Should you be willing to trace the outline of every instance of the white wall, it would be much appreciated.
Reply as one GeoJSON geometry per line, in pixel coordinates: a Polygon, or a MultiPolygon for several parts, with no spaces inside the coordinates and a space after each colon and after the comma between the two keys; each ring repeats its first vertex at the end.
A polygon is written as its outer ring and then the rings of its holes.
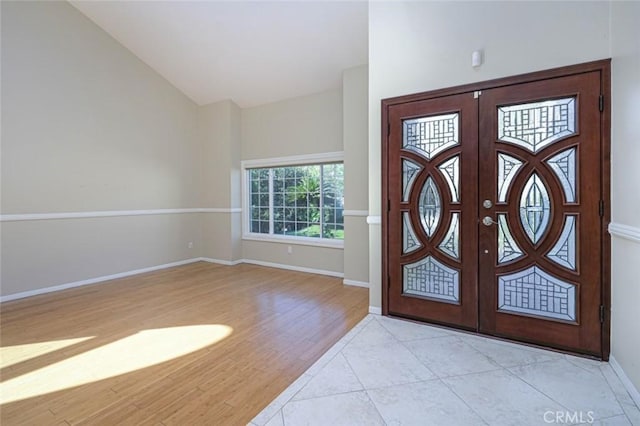
{"type": "MultiPolygon", "coordinates": [[[[241,150],[242,160],[270,158],[343,151],[343,99],[341,90],[334,90],[241,110],[241,150]]],[[[288,265],[343,274],[343,248],[314,247],[285,243],[278,243],[244,240],[242,244],[244,259],[288,265]],[[292,253],[288,255],[287,248],[292,245],[292,253]]]]}
{"type": "MultiPolygon", "coordinates": [[[[199,159],[200,149],[196,135],[197,106],[186,97],[66,2],[2,2],[2,134],[2,214],[10,214],[184,208],[199,207],[201,174],[199,159]]],[[[2,296],[166,263],[199,256],[200,235],[197,214],[172,214],[168,215],[10,222],[2,222],[2,296]],[[187,242],[194,242],[195,248],[187,249],[187,242]]]]}
{"type": "MultiPolygon", "coordinates": [[[[613,221],[632,226],[640,233],[640,197],[638,189],[640,178],[637,165],[640,160],[640,142],[637,135],[637,112],[640,108],[639,63],[638,44],[640,40],[638,2],[558,2],[372,2],[370,6],[369,35],[370,45],[369,108],[369,209],[372,215],[380,215],[380,101],[384,98],[448,87],[611,57],[613,74],[612,141],[612,205],[613,221]],[[477,70],[470,67],[471,51],[484,48],[485,63],[477,70]]],[[[612,256],[612,355],[618,360],[637,388],[640,388],[640,339],[637,303],[640,298],[637,261],[640,257],[639,244],[614,237],[612,256]]],[[[370,305],[381,306],[380,269],[380,226],[370,225],[370,305]]]]}
{"type": "Polygon", "coordinates": [[[635,240],[616,235],[612,235],[612,355],[635,385],[636,389],[640,390],[640,310],[638,306],[640,299],[639,263],[640,257],[640,169],[640,138],[638,131],[640,104],[640,2],[611,2],[612,91],[612,223],[628,227],[628,233],[633,233],[637,236],[635,240]]]}

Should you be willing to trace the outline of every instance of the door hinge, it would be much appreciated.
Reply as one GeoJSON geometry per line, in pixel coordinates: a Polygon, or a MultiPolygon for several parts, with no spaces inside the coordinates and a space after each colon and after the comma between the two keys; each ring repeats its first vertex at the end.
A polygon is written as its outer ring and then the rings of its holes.
{"type": "Polygon", "coordinates": [[[389,290],[391,286],[391,280],[390,275],[388,275],[387,280],[387,286],[389,290]]]}
{"type": "Polygon", "coordinates": [[[479,98],[482,94],[482,91],[474,91],[473,93],[474,99],[475,99],[479,98]]]}
{"type": "Polygon", "coordinates": [[[605,209],[605,207],[604,200],[600,200],[599,203],[599,213],[600,217],[604,217],[605,209]]]}
{"type": "Polygon", "coordinates": [[[602,112],[604,111],[604,95],[601,94],[599,97],[599,111],[602,112]]]}
{"type": "Polygon", "coordinates": [[[387,127],[387,136],[390,136],[390,130],[391,126],[389,121],[387,127]]]}
{"type": "Polygon", "coordinates": [[[388,199],[387,208],[387,212],[390,212],[391,208],[391,203],[390,199],[388,199]]]}
{"type": "Polygon", "coordinates": [[[604,305],[600,305],[600,322],[603,323],[604,323],[605,319],[605,309],[604,305]]]}

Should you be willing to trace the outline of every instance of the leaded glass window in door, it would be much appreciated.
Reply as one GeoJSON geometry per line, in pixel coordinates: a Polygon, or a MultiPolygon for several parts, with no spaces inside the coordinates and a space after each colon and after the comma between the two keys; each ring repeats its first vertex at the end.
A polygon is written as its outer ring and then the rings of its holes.
{"type": "Polygon", "coordinates": [[[430,160],[439,153],[451,147],[459,144],[459,114],[455,113],[412,119],[403,121],[403,142],[402,147],[413,151],[421,155],[430,160]]]}
{"type": "Polygon", "coordinates": [[[576,101],[574,97],[560,99],[506,106],[499,106],[498,111],[498,139],[504,142],[511,143],[535,153],[552,144],[568,136],[575,134],[576,130],[576,101]]]}

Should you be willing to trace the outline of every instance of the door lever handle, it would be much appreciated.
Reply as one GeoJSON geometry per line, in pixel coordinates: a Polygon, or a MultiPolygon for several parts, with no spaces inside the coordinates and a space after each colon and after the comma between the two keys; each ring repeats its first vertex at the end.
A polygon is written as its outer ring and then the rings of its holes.
{"type": "Polygon", "coordinates": [[[489,226],[497,224],[497,222],[493,220],[490,216],[486,216],[482,219],[482,223],[486,226],[489,226]]]}

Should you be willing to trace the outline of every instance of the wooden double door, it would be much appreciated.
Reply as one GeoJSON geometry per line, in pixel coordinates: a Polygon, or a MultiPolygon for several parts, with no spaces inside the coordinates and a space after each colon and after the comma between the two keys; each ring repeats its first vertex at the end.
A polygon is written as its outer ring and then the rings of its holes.
{"type": "Polygon", "coordinates": [[[383,313],[449,325],[488,334],[600,357],[608,358],[608,280],[608,241],[604,227],[608,219],[608,119],[603,109],[608,84],[609,61],[588,64],[455,89],[383,100],[383,109],[383,223],[383,313]]]}

